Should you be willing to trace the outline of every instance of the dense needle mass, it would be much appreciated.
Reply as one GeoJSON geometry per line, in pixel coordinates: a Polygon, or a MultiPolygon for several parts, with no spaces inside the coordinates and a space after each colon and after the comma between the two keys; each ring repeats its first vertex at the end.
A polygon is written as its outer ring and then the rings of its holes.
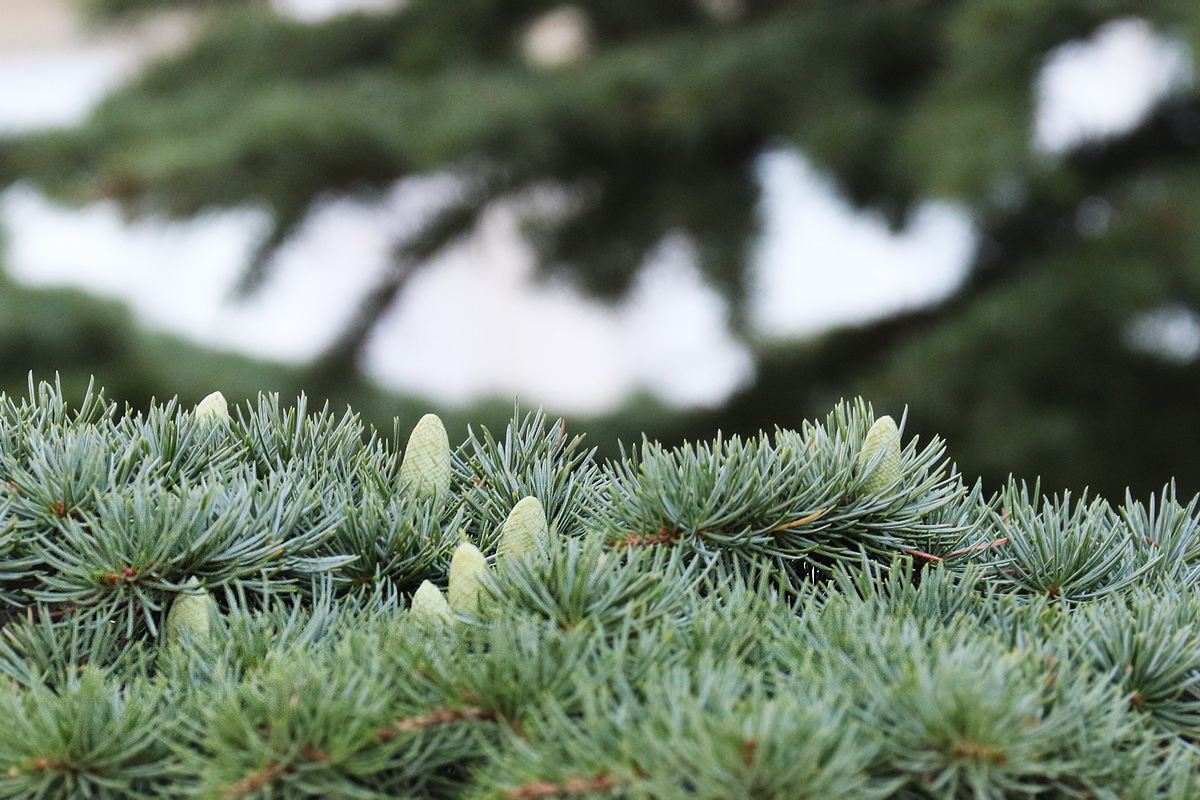
{"type": "Polygon", "coordinates": [[[921,446],[861,401],[840,404],[822,421],[748,440],[732,438],[668,449],[647,441],[617,462],[600,462],[540,413],[514,418],[501,438],[479,430],[455,450],[440,437],[404,469],[405,424],[388,436],[364,428],[354,414],[283,406],[272,396],[232,410],[219,426],[174,402],[121,416],[96,393],[75,410],[45,383],[23,399],[0,397],[0,598],[10,606],[0,650],[0,798],[237,798],[407,797],[433,800],[572,797],[850,800],[1128,798],[1175,800],[1200,795],[1200,624],[1200,521],[1195,500],[1181,505],[1172,492],[1118,506],[1014,483],[992,498],[962,483],[937,441],[921,446]],[[427,478],[452,464],[449,490],[429,493],[427,478]]]}

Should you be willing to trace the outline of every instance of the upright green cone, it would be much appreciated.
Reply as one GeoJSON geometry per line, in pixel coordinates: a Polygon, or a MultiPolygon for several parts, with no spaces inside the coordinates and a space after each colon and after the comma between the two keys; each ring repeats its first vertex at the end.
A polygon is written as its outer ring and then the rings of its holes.
{"type": "Polygon", "coordinates": [[[529,496],[524,498],[516,504],[503,524],[497,550],[499,559],[526,557],[532,553],[546,550],[549,545],[549,530],[544,508],[536,497],[529,496]]]}
{"type": "Polygon", "coordinates": [[[482,552],[472,544],[463,541],[454,551],[450,564],[448,594],[450,608],[457,613],[472,614],[477,613],[483,577],[487,570],[487,562],[482,552]]]}
{"type": "Polygon", "coordinates": [[[451,482],[451,454],[447,433],[440,418],[434,414],[426,414],[418,422],[410,434],[400,471],[400,481],[422,496],[440,498],[448,494],[451,482]]]}
{"type": "Polygon", "coordinates": [[[230,419],[227,402],[223,395],[220,391],[215,391],[203,398],[196,406],[194,410],[195,419],[200,422],[221,422],[228,423],[230,419]]]}
{"type": "Polygon", "coordinates": [[[863,445],[858,455],[857,466],[861,478],[864,492],[871,494],[879,493],[897,481],[901,475],[901,444],[899,431],[893,417],[885,415],[876,420],[866,435],[863,445]],[[871,462],[878,454],[878,459],[872,468],[871,462]]]}
{"type": "Polygon", "coordinates": [[[180,592],[173,601],[167,616],[165,628],[165,638],[168,645],[179,644],[187,640],[200,641],[210,637],[212,615],[216,610],[214,600],[193,576],[184,584],[185,590],[180,592]]]}
{"type": "Polygon", "coordinates": [[[451,609],[441,591],[429,581],[425,580],[420,585],[412,597],[410,611],[413,617],[426,620],[439,620],[448,622],[453,620],[451,609]]]}

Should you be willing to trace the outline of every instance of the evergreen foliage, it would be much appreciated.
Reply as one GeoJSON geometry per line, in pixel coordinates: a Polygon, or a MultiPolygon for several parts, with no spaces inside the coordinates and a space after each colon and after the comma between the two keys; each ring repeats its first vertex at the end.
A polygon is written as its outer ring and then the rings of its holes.
{"type": "MultiPolygon", "coordinates": [[[[418,270],[472,231],[486,210],[501,202],[522,211],[542,275],[562,275],[599,297],[621,296],[655,250],[672,237],[689,241],[702,275],[730,301],[735,334],[759,357],[755,381],[719,412],[656,425],[655,438],[674,443],[719,429],[745,438],[779,423],[794,428],[842,395],[867,394],[887,409],[912,408],[911,428],[947,437],[965,471],[998,487],[1010,473],[1040,475],[1078,492],[1087,486],[1113,500],[1130,484],[1144,495],[1175,475],[1190,492],[1200,489],[1200,430],[1191,422],[1200,379],[1195,363],[1129,346],[1131,325],[1164,309],[1187,321],[1200,306],[1198,223],[1200,204],[1200,94],[1194,81],[1165,96],[1131,129],[1048,153],[1034,142],[1038,74],[1053,53],[1130,19],[1177,43],[1193,74],[1200,41],[1200,6],[1190,0],[945,0],[907,3],[835,0],[479,0],[409,0],[377,13],[346,14],[316,23],[285,19],[262,0],[80,0],[81,6],[112,22],[169,9],[193,12],[196,38],[117,90],[79,127],[7,138],[0,145],[0,185],[27,180],[68,201],[114,200],[129,212],[192,217],[220,207],[264,207],[274,220],[247,269],[245,286],[261,285],[276,252],[329,198],[375,198],[406,177],[449,174],[457,186],[407,237],[326,359],[322,387],[311,380],[275,388],[341,391],[354,355],[418,270]],[[953,200],[968,211],[979,233],[967,280],[947,302],[798,346],[768,346],[746,325],[749,257],[758,234],[761,156],[782,150],[803,153],[852,202],[902,227],[924,200],[953,200]],[[549,65],[530,58],[525,43],[530,28],[566,5],[586,21],[586,45],[572,59],[549,65]]],[[[39,300],[38,309],[4,306],[14,316],[35,319],[36,334],[11,336],[3,358],[27,369],[88,356],[110,364],[110,391],[168,386],[179,392],[193,381],[103,328],[91,312],[65,324],[39,300]]]]}
{"type": "Polygon", "coordinates": [[[564,450],[563,423],[517,413],[501,440],[476,432],[451,456],[448,440],[405,471],[405,424],[385,436],[356,419],[265,396],[219,420],[173,402],[122,415],[96,391],[80,408],[67,408],[57,387],[31,384],[28,398],[0,402],[6,526],[0,584],[9,605],[0,648],[0,798],[522,798],[954,800],[1184,800],[1200,793],[1200,592],[1193,578],[1200,535],[1195,503],[1180,505],[1170,487],[1147,503],[1049,496],[1016,482],[990,500],[960,480],[937,443],[901,443],[898,475],[871,483],[879,461],[873,411],[861,401],[840,404],[824,421],[791,431],[668,449],[648,441],[617,463],[596,464],[584,450],[564,450]],[[531,485],[560,500],[534,546],[500,554],[505,523],[480,493],[531,485]],[[427,479],[451,463],[451,490],[430,494],[427,479]]]}

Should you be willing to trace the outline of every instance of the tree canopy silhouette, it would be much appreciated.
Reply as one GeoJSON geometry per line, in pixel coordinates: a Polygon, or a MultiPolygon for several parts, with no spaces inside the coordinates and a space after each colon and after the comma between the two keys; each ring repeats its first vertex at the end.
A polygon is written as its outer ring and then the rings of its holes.
{"type": "Polygon", "coordinates": [[[1055,154],[1037,149],[1032,136],[1037,78],[1049,53],[1132,14],[1193,49],[1200,41],[1200,6],[1189,0],[910,0],[645,0],[635,3],[581,0],[568,6],[546,0],[410,0],[387,12],[348,14],[317,23],[290,20],[251,0],[89,0],[91,11],[113,21],[174,7],[193,7],[201,24],[193,41],[114,92],[78,127],[6,140],[0,147],[0,183],[29,178],[66,200],[116,199],[129,209],[188,217],[211,209],[250,205],[269,208],[275,223],[247,268],[243,287],[252,291],[270,268],[272,255],[327,198],[377,196],[404,178],[438,172],[457,176],[457,190],[411,237],[396,242],[392,264],[322,361],[320,376],[344,375],[372,328],[418,269],[467,233],[490,206],[553,191],[561,204],[523,204],[541,275],[563,275],[597,297],[620,297],[665,236],[686,236],[703,276],[729,299],[735,330],[760,354],[757,379],[723,409],[663,425],[664,437],[793,424],[843,394],[862,391],[889,411],[909,405],[911,427],[943,432],[969,472],[997,481],[1013,471],[1108,492],[1158,486],[1171,475],[1200,490],[1200,428],[1192,419],[1200,378],[1195,361],[1151,355],[1130,345],[1131,324],[1165,308],[1189,320],[1200,297],[1200,97],[1186,86],[1162,100],[1135,129],[1055,154]],[[756,163],[764,152],[798,149],[831,175],[846,197],[902,226],[916,204],[935,197],[963,204],[979,229],[979,241],[965,285],[943,304],[795,344],[762,343],[746,320],[749,254],[758,234],[756,163]],[[530,29],[554,13],[580,42],[553,60],[530,51],[530,29]],[[1103,224],[1079,224],[1087,208],[1103,210],[1103,224]]]}

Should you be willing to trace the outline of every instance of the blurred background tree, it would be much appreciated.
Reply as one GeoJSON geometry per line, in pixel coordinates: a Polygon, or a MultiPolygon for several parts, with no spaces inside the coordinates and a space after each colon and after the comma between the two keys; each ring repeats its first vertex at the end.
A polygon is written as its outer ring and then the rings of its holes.
{"type": "Polygon", "coordinates": [[[1137,325],[1196,324],[1200,298],[1200,95],[1188,87],[1164,98],[1134,130],[1050,155],[1032,145],[1036,79],[1048,53],[1133,14],[1194,52],[1200,44],[1200,6],[1192,0],[693,0],[580,0],[568,6],[546,0],[410,0],[391,12],[340,16],[314,25],[286,19],[254,0],[87,0],[91,14],[116,23],[169,8],[194,7],[199,30],[185,50],[157,62],[106,100],[77,128],[9,139],[0,145],[0,184],[29,179],[66,201],[118,200],[130,211],[192,216],[215,208],[269,206],[275,222],[244,275],[245,292],[261,284],[275,254],[320,202],[336,196],[377,197],[402,178],[439,172],[455,175],[457,189],[415,236],[397,242],[391,264],[338,340],[298,382],[335,399],[357,392],[356,361],[372,328],[419,269],[474,228],[485,209],[506,201],[522,209],[542,276],[565,276],[597,297],[619,298],[666,237],[687,237],[704,278],[730,301],[734,329],[758,357],[755,381],[715,411],[639,416],[636,404],[602,430],[626,434],[641,429],[666,440],[795,425],[843,395],[861,393],[892,414],[910,408],[910,431],[945,435],[965,472],[996,484],[1010,472],[1116,495],[1128,484],[1143,493],[1178,475],[1184,492],[1200,491],[1200,429],[1192,411],[1200,392],[1198,362],[1137,347],[1137,325]],[[967,207],[980,234],[967,279],[953,296],[934,306],[794,343],[765,342],[747,324],[749,256],[759,234],[757,165],[765,152],[797,149],[830,173],[847,197],[901,227],[918,203],[936,197],[967,207]],[[532,33],[551,22],[565,32],[554,48],[539,47],[532,33]]]}
{"type": "MultiPolygon", "coordinates": [[[[145,407],[153,397],[162,400],[177,396],[182,403],[195,403],[218,385],[226,396],[237,403],[253,399],[260,391],[277,391],[289,402],[302,392],[314,396],[301,369],[231,353],[214,351],[171,335],[144,330],[120,301],[100,298],[78,289],[27,287],[0,274],[0,391],[18,398],[26,396],[31,367],[35,381],[59,381],[68,396],[81,397],[91,382],[120,404],[145,407]]],[[[340,397],[353,399],[355,409],[382,430],[390,431],[393,416],[414,420],[428,410],[428,403],[418,398],[402,397],[357,376],[341,388],[340,397]]],[[[496,425],[511,415],[512,405],[506,402],[491,402],[443,415],[457,434],[481,419],[496,425]]]]}

